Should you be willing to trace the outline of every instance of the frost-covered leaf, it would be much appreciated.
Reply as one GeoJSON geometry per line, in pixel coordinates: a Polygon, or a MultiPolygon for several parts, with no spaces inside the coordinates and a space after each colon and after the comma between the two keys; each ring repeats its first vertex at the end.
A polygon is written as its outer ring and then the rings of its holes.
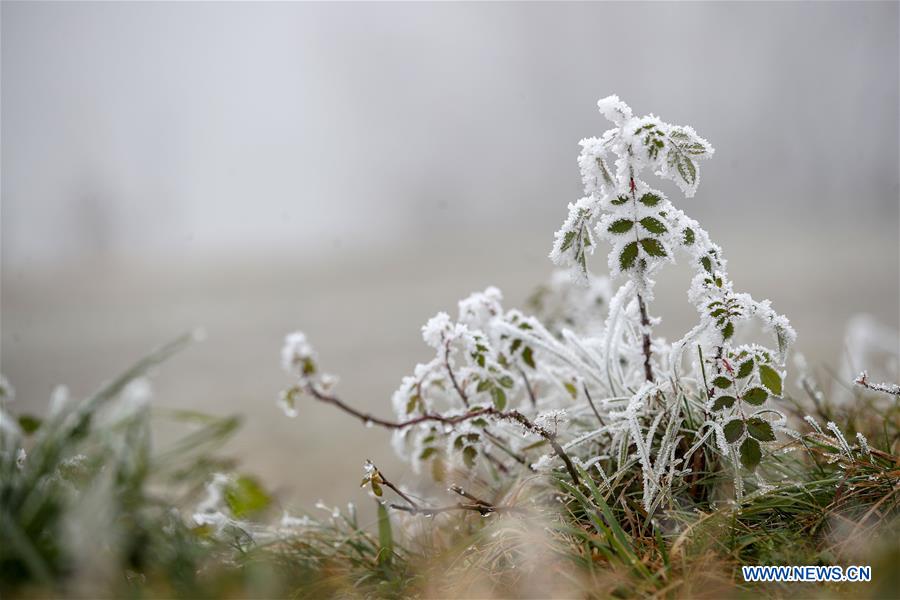
{"type": "Polygon", "coordinates": [[[772,392],[775,396],[781,396],[782,392],[782,379],[778,372],[768,365],[760,365],[759,369],[760,379],[761,383],[772,392]]]}
{"type": "Polygon", "coordinates": [[[740,452],[741,463],[748,469],[752,471],[759,465],[761,458],[761,449],[759,444],[754,438],[747,437],[741,445],[740,452]]]}
{"type": "Polygon", "coordinates": [[[666,140],[666,151],[664,164],[658,174],[673,180],[682,190],[690,198],[696,190],[698,178],[696,159],[708,157],[713,153],[713,149],[706,140],[700,138],[692,128],[686,127],[672,126],[669,130],[666,140]]]}
{"type": "Polygon", "coordinates": [[[753,365],[753,359],[748,359],[741,363],[738,370],[737,378],[742,379],[747,377],[752,373],[753,365]]]}
{"type": "Polygon", "coordinates": [[[526,346],[522,352],[522,359],[527,365],[533,369],[536,369],[536,364],[533,357],[533,351],[530,346],[526,346]]]}
{"type": "Polygon", "coordinates": [[[503,389],[498,386],[491,387],[491,394],[494,406],[498,410],[505,410],[507,403],[507,399],[506,394],[503,389]]]}
{"type": "Polygon", "coordinates": [[[775,436],[772,427],[770,423],[758,417],[754,417],[747,421],[747,429],[749,434],[758,441],[764,442],[775,441],[775,436]]]}
{"type": "Polygon", "coordinates": [[[648,255],[656,257],[663,257],[667,256],[665,249],[659,241],[653,238],[642,238],[640,241],[641,246],[648,255]]]}
{"type": "Polygon", "coordinates": [[[724,376],[717,376],[713,381],[713,385],[722,389],[726,389],[732,385],[732,381],[728,378],[724,376]]]}
{"type": "Polygon", "coordinates": [[[722,329],[722,334],[724,339],[727,340],[733,336],[734,332],[734,327],[733,323],[729,320],[722,329]]]}
{"type": "Polygon", "coordinates": [[[657,219],[650,216],[648,216],[641,219],[640,223],[645,229],[651,233],[656,234],[663,234],[667,232],[667,229],[663,223],[657,219]]]}
{"type": "Polygon", "coordinates": [[[638,247],[637,242],[631,242],[625,246],[622,251],[619,258],[619,263],[621,270],[625,271],[633,267],[638,254],[638,247]]]}
{"type": "Polygon", "coordinates": [[[749,404],[757,406],[762,405],[767,400],[768,396],[767,392],[763,389],[758,387],[754,387],[745,392],[742,399],[749,404]]]}
{"type": "Polygon", "coordinates": [[[647,192],[642,195],[639,200],[641,203],[649,207],[656,206],[661,200],[660,196],[652,192],[647,192]]]}
{"type": "Polygon", "coordinates": [[[713,406],[713,410],[717,411],[732,407],[736,401],[735,397],[727,395],[723,395],[716,398],[713,406]]]}
{"type": "Polygon", "coordinates": [[[744,432],[744,422],[740,419],[734,419],[727,422],[723,427],[724,434],[726,439],[729,443],[733,443],[740,439],[744,432]]]}
{"type": "Polygon", "coordinates": [[[609,233],[621,234],[625,233],[631,230],[634,224],[633,220],[627,219],[620,219],[613,222],[608,228],[609,233]]]}

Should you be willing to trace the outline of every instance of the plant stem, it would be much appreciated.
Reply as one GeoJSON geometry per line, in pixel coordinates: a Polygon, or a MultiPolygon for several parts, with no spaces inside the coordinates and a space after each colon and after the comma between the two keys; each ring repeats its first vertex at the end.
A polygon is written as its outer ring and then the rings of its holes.
{"type": "Polygon", "coordinates": [[[469,407],[468,397],[458,383],[450,364],[450,346],[449,342],[445,342],[445,349],[444,360],[445,366],[452,384],[466,407],[469,407]]]}
{"type": "Polygon", "coordinates": [[[647,313],[646,306],[642,296],[638,292],[637,297],[639,305],[642,329],[644,364],[645,379],[649,382],[654,382],[654,377],[651,362],[651,350],[650,321],[647,313]]]}
{"type": "Polygon", "coordinates": [[[476,408],[460,415],[449,417],[436,413],[425,413],[419,416],[403,421],[391,421],[379,418],[360,411],[348,405],[336,397],[323,392],[310,383],[306,387],[306,391],[319,401],[330,404],[359,419],[368,424],[375,424],[388,429],[400,429],[413,425],[425,422],[437,422],[447,425],[455,425],[481,416],[492,417],[500,420],[513,421],[523,426],[526,430],[543,438],[550,444],[556,454],[563,462],[575,485],[579,485],[580,480],[576,470],[570,458],[556,439],[556,435],[548,430],[534,423],[518,411],[500,411],[493,407],[476,408]]]}

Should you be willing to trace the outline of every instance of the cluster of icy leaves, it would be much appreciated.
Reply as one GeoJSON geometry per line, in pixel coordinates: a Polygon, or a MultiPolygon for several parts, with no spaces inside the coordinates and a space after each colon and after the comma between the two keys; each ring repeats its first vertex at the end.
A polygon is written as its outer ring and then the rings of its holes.
{"type": "MultiPolygon", "coordinates": [[[[795,336],[786,318],[774,312],[768,303],[734,291],[722,252],[701,227],[640,177],[646,169],[675,182],[689,198],[700,183],[697,162],[714,154],[710,144],[689,127],[669,125],[655,116],[635,117],[629,107],[613,96],[599,101],[600,112],[615,125],[598,138],[584,139],[579,161],[586,196],[569,206],[569,216],[556,234],[551,259],[575,275],[567,279],[558,274],[533,299],[536,316],[502,308],[500,291],[493,287],[460,301],[456,320],[441,312],[422,327],[423,338],[435,353],[431,361],[417,365],[392,397],[398,422],[408,424],[395,430],[394,448],[418,470],[428,467],[436,480],[445,478],[449,470],[502,477],[520,468],[559,469],[564,462],[547,437],[501,414],[514,410],[551,435],[578,467],[592,469],[603,485],[620,480],[631,468],[641,468],[645,508],[651,510],[671,497],[671,486],[691,472],[691,458],[701,447],[724,456],[723,464],[734,465],[737,492],[741,495],[740,468],[754,470],[786,420],[776,407],[783,388],[785,355],[795,336]],[[653,297],[653,273],[680,253],[686,256],[695,272],[687,294],[699,313],[699,323],[674,344],[651,334],[660,320],[645,312],[653,297]],[[611,296],[608,280],[591,276],[586,262],[601,240],[610,243],[609,272],[625,281],[611,296]],[[756,318],[776,339],[776,350],[753,344],[736,345],[739,324],[756,318]],[[465,417],[480,410],[478,418],[465,417]]],[[[307,350],[304,338],[295,338],[286,344],[286,365],[302,378],[307,350]]]]}
{"type": "MultiPolygon", "coordinates": [[[[557,234],[550,257],[559,265],[570,268],[577,281],[588,277],[586,258],[602,239],[610,244],[608,267],[613,276],[626,276],[626,281],[614,297],[606,335],[613,339],[605,347],[610,352],[621,339],[614,330],[613,311],[621,311],[622,326],[650,337],[656,318],[639,319],[636,303],[653,300],[654,272],[664,265],[675,261],[676,253],[685,253],[694,272],[687,296],[699,313],[699,324],[671,346],[656,338],[651,341],[653,371],[695,381],[695,388],[706,389],[705,424],[715,436],[719,450],[735,459],[737,450],[744,465],[753,470],[761,459],[761,443],[774,441],[774,429],[783,424],[783,416],[765,401],[781,397],[785,356],[796,335],[785,317],[772,310],[769,301],[755,301],[749,294],[736,292],[729,277],[722,250],[696,222],[674,206],[661,191],[651,188],[640,176],[645,169],[652,169],[658,177],[674,181],[688,198],[695,194],[699,181],[698,160],[710,157],[714,152],[710,144],[689,127],[671,125],[654,116],[637,117],[618,97],[612,96],[598,102],[600,112],[615,125],[600,137],[582,140],[579,163],[586,196],[569,206],[569,216],[557,234]],[[755,318],[775,339],[775,351],[760,346],[734,345],[738,325],[755,318]],[[688,373],[680,372],[685,351],[693,358],[688,373]]],[[[624,360],[634,363],[638,336],[631,334],[631,351],[624,350],[624,360]]],[[[663,391],[669,398],[674,390],[663,391]]]]}
{"type": "MultiPolygon", "coordinates": [[[[412,375],[405,377],[393,397],[393,406],[399,421],[407,421],[421,415],[438,414],[451,419],[483,407],[491,407],[499,411],[516,410],[549,431],[558,432],[568,409],[578,408],[575,401],[582,385],[580,370],[566,358],[570,351],[536,318],[515,310],[504,310],[500,291],[491,287],[459,302],[457,320],[453,320],[445,313],[439,313],[422,328],[423,340],[436,352],[430,361],[417,365],[412,375]]],[[[474,472],[479,465],[491,470],[512,455],[521,455],[524,449],[541,442],[540,437],[516,423],[486,415],[450,426],[435,421],[424,421],[397,430],[392,441],[399,456],[409,459],[417,470],[427,466],[436,479],[442,479],[448,468],[460,467],[474,472]]]]}

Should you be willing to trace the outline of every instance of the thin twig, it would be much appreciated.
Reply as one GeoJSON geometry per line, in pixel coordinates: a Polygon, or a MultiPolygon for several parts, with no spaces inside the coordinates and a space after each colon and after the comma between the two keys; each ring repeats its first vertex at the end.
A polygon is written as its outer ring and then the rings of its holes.
{"type": "Polygon", "coordinates": [[[379,418],[367,413],[361,412],[346,404],[337,397],[324,393],[310,382],[305,389],[317,400],[330,404],[359,419],[366,423],[374,424],[390,429],[400,429],[413,425],[425,422],[437,422],[447,425],[453,425],[482,416],[492,417],[497,419],[516,422],[528,431],[545,439],[551,446],[558,457],[563,461],[564,465],[575,485],[580,485],[580,479],[572,461],[557,440],[555,434],[531,421],[517,410],[501,411],[493,407],[485,407],[473,409],[465,413],[450,417],[435,413],[426,413],[404,421],[391,421],[379,418]]]}
{"type": "Polygon", "coordinates": [[[473,503],[456,503],[458,504],[441,507],[419,507],[419,508],[395,504],[389,504],[390,508],[418,515],[433,516],[442,513],[458,510],[465,510],[477,512],[483,516],[494,513],[507,512],[519,512],[523,509],[511,506],[489,506],[473,503]]]}
{"type": "Polygon", "coordinates": [[[644,368],[646,381],[650,382],[654,382],[654,377],[651,362],[651,337],[649,332],[651,324],[648,315],[645,303],[641,294],[637,294],[640,312],[642,331],[642,346],[644,357],[644,368]]]}
{"type": "MultiPolygon", "coordinates": [[[[375,466],[375,470],[377,473],[381,484],[392,490],[414,508],[418,508],[418,504],[398,487],[394,484],[385,478],[383,472],[375,466]]],[[[370,464],[372,464],[370,460],[370,464]]]]}
{"type": "Polygon", "coordinates": [[[493,504],[489,502],[483,500],[475,496],[470,493],[465,491],[461,486],[455,484],[450,486],[449,490],[467,499],[479,504],[486,506],[493,506],[493,504]]]}
{"type": "Polygon", "coordinates": [[[900,385],[885,383],[872,383],[868,381],[868,375],[866,371],[862,371],[854,382],[854,383],[872,391],[876,391],[900,397],[900,385]]]}
{"type": "Polygon", "coordinates": [[[445,366],[452,384],[466,407],[469,407],[469,402],[468,397],[458,383],[450,364],[450,344],[448,340],[445,344],[445,353],[444,360],[445,366]]]}

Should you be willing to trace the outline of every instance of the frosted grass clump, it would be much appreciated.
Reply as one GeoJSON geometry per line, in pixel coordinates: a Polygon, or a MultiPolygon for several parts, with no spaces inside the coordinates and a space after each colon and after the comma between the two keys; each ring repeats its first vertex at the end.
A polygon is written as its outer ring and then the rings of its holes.
{"type": "MultiPolygon", "coordinates": [[[[422,327],[423,341],[435,354],[402,380],[392,399],[394,421],[360,412],[329,392],[318,373],[314,351],[301,333],[287,337],[282,360],[298,381],[282,396],[291,402],[302,393],[333,405],[365,422],[392,429],[394,450],[418,472],[428,471],[434,480],[503,482],[528,471],[548,469],[580,486],[589,466],[605,482],[620,481],[633,469],[639,469],[644,508],[650,513],[675,502],[674,491],[696,480],[702,470],[715,468],[733,473],[737,498],[743,495],[745,474],[758,468],[779,431],[791,433],[777,404],[784,392],[785,358],[796,336],[787,319],[773,310],[768,300],[758,301],[734,288],[723,253],[705,230],[644,179],[647,171],[674,182],[688,199],[699,190],[699,161],[712,157],[714,149],[690,127],[669,124],[654,115],[638,117],[615,95],[598,102],[599,111],[614,125],[600,136],[582,140],[578,160],[585,196],[569,205],[569,215],[555,236],[550,258],[562,269],[532,297],[530,313],[504,307],[501,292],[493,286],[460,300],[455,319],[442,311],[422,327]],[[655,272],[683,255],[694,271],[686,293],[698,314],[698,323],[673,344],[653,334],[661,319],[651,314],[655,272]],[[588,259],[603,242],[608,247],[607,266],[611,279],[590,273],[588,259]],[[744,337],[752,320],[773,336],[774,348],[744,337]]],[[[370,471],[365,485],[383,484],[370,471]]]]}

